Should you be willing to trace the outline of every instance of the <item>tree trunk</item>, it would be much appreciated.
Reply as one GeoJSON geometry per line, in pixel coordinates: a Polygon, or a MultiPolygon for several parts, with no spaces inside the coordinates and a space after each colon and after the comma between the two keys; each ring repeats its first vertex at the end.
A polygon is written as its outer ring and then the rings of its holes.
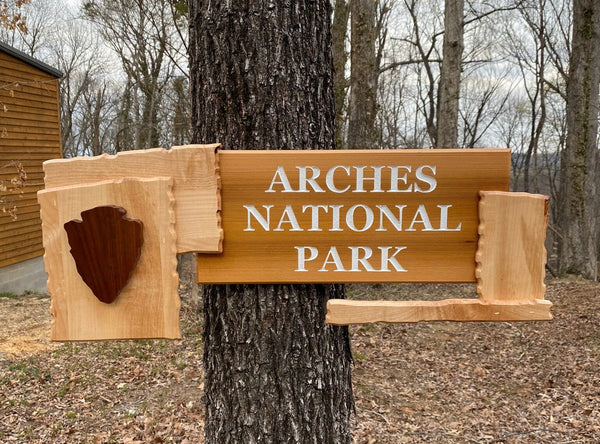
{"type": "Polygon", "coordinates": [[[562,210],[561,231],[562,236],[559,253],[561,273],[573,273],[589,279],[597,279],[598,212],[597,181],[598,148],[597,144],[598,122],[598,100],[600,77],[600,3],[595,0],[575,0],[573,4],[573,33],[570,63],[570,72],[567,83],[567,137],[565,149],[562,155],[561,174],[562,210]]]}
{"type": "Polygon", "coordinates": [[[346,48],[346,41],[349,13],[349,8],[346,0],[335,0],[333,24],[332,27],[332,44],[334,71],[335,124],[335,131],[336,149],[344,149],[344,128],[346,109],[346,97],[348,86],[345,72],[348,55],[346,48]]]}
{"type": "Polygon", "coordinates": [[[352,0],[350,4],[351,28],[351,61],[348,132],[346,145],[348,149],[368,149],[375,148],[376,140],[375,128],[376,106],[376,87],[379,68],[376,59],[376,28],[375,24],[376,0],[352,0]]]}
{"type": "MultiPolygon", "coordinates": [[[[329,327],[324,322],[327,298],[344,296],[344,287],[337,285],[229,285],[225,286],[205,286],[203,297],[205,322],[204,329],[205,397],[206,412],[205,429],[206,443],[260,443],[265,442],[350,443],[349,417],[353,404],[350,376],[351,355],[347,328],[329,327]]],[[[190,52],[193,143],[221,142],[224,149],[333,149],[335,129],[330,23],[330,0],[312,1],[289,0],[276,2],[212,2],[196,0],[190,3],[190,52]]]]}
{"type": "Polygon", "coordinates": [[[438,93],[437,134],[437,148],[458,148],[458,118],[462,57],[464,47],[463,38],[463,18],[464,0],[446,0],[445,5],[443,57],[438,93]]]}

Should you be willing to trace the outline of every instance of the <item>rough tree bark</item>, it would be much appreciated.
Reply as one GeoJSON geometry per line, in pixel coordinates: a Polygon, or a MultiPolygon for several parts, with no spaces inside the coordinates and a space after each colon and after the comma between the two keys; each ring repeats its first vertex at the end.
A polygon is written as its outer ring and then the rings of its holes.
{"type": "Polygon", "coordinates": [[[598,148],[597,144],[600,71],[600,3],[596,0],[575,0],[573,4],[573,32],[569,74],[567,82],[567,138],[561,161],[561,232],[562,236],[559,246],[560,272],[577,274],[589,279],[597,280],[598,216],[599,216],[597,192],[598,148]]]}
{"type": "Polygon", "coordinates": [[[437,131],[436,144],[437,148],[458,148],[458,119],[461,73],[462,57],[464,46],[463,40],[464,20],[464,0],[445,0],[444,25],[443,58],[441,70],[438,94],[437,131]]]}
{"type": "MultiPolygon", "coordinates": [[[[349,418],[353,405],[350,377],[351,356],[347,329],[326,326],[324,320],[327,298],[344,296],[344,287],[337,285],[231,285],[205,287],[203,297],[205,322],[204,327],[205,397],[206,412],[205,429],[206,443],[350,443],[349,418]]],[[[334,149],[335,127],[330,26],[331,8],[329,0],[314,1],[286,0],[275,2],[215,2],[196,0],[190,2],[190,51],[193,143],[221,141],[224,149],[334,149]]]]}
{"type": "Polygon", "coordinates": [[[349,149],[367,149],[374,148],[376,143],[375,127],[377,82],[379,71],[375,46],[377,35],[375,19],[377,7],[377,2],[373,0],[352,0],[350,4],[351,38],[351,51],[350,55],[351,61],[349,102],[348,109],[348,130],[346,146],[349,149]]]}

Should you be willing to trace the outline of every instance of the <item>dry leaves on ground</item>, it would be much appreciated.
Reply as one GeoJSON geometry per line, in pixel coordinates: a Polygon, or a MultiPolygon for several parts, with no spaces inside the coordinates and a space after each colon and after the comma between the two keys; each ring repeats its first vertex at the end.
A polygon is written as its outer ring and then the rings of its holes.
{"type": "MultiPolygon", "coordinates": [[[[497,323],[467,323],[379,324],[351,327],[355,360],[354,383],[357,412],[352,424],[355,443],[600,443],[600,284],[582,281],[557,281],[549,283],[547,296],[555,305],[553,322],[497,323]]],[[[201,400],[203,384],[200,311],[197,293],[184,288],[182,315],[182,341],[129,341],[76,344],[50,344],[47,339],[49,326],[48,297],[28,294],[17,299],[0,298],[0,418],[0,441],[31,443],[125,443],[202,442],[204,414],[201,400]]],[[[348,287],[354,298],[368,299],[432,299],[442,297],[472,297],[473,285],[392,285],[358,286],[348,287]]]]}

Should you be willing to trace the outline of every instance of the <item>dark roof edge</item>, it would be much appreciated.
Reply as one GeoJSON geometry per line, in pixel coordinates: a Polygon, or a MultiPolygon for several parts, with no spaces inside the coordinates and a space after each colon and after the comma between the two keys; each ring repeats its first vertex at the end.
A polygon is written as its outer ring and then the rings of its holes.
{"type": "Polygon", "coordinates": [[[0,41],[0,50],[42,71],[59,79],[63,77],[63,73],[47,64],[40,61],[0,41]]]}

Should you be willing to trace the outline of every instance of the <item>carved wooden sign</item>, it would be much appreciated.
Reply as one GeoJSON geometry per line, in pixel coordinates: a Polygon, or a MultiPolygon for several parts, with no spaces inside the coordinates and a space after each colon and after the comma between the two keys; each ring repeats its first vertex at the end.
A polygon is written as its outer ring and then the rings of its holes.
{"type": "Polygon", "coordinates": [[[242,151],[217,151],[217,143],[122,153],[117,155],[49,161],[44,164],[46,189],[38,193],[41,210],[48,286],[52,299],[52,340],[86,340],[179,337],[176,253],[197,252],[197,280],[202,283],[394,282],[477,282],[478,299],[398,302],[329,300],[327,322],[334,324],[374,322],[414,322],[424,320],[491,321],[551,319],[549,302],[544,300],[545,231],[548,213],[548,197],[509,192],[510,151],[506,150],[242,151]]]}
{"type": "Polygon", "coordinates": [[[509,191],[510,154],[508,150],[367,150],[363,151],[219,151],[224,249],[221,255],[198,255],[198,281],[204,283],[364,282],[475,282],[475,256],[477,241],[479,191],[487,190],[509,191]]]}
{"type": "Polygon", "coordinates": [[[222,232],[219,221],[219,186],[215,151],[218,145],[191,146],[125,152],[113,156],[107,155],[48,161],[44,163],[46,189],[37,193],[41,209],[44,249],[44,263],[49,277],[48,288],[51,295],[51,336],[53,340],[93,340],[139,338],[176,338],[180,337],[178,282],[176,254],[191,251],[219,252],[222,247],[222,232]],[[143,231],[128,223],[118,233],[124,222],[115,222],[115,212],[97,212],[96,208],[120,207],[127,211],[126,218],[140,221],[143,231]],[[74,246],[68,230],[74,221],[90,219],[90,211],[97,214],[74,246]],[[137,264],[132,263],[141,245],[137,264]],[[114,297],[112,304],[105,303],[114,297]]]}

